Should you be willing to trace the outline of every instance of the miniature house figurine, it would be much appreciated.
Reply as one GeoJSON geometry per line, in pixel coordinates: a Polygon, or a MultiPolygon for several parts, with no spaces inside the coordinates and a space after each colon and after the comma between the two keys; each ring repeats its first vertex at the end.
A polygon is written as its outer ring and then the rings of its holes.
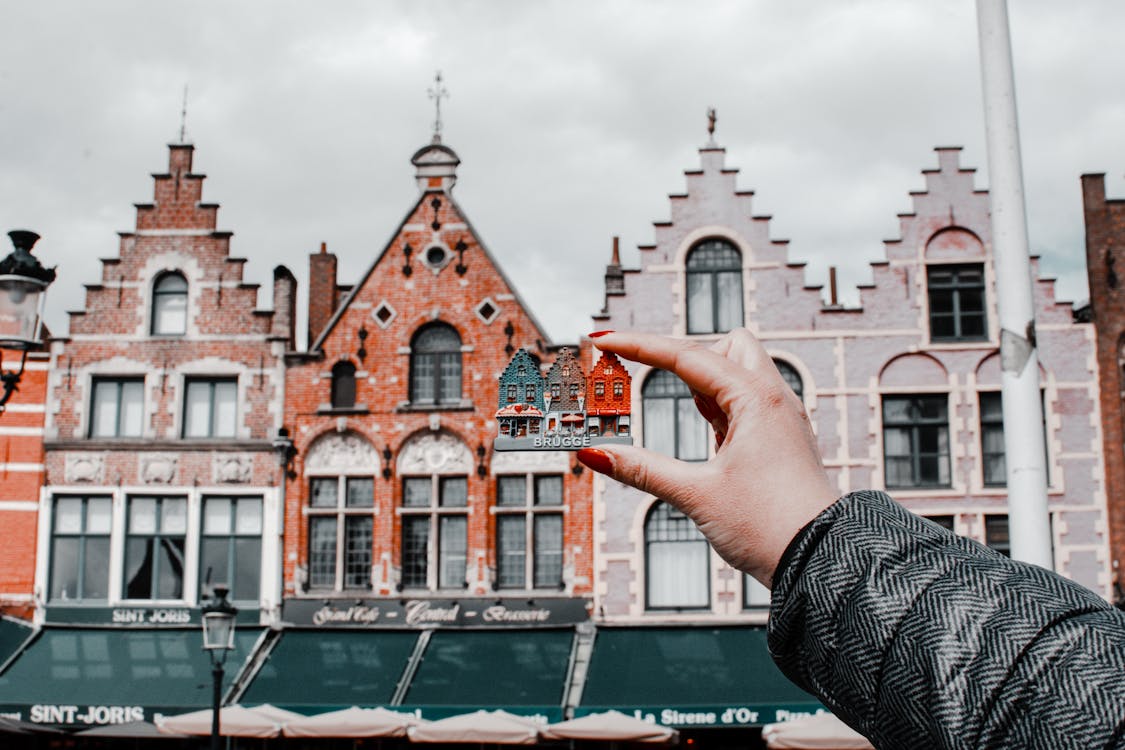
{"type": "Polygon", "coordinates": [[[497,421],[498,433],[493,445],[496,451],[574,450],[584,447],[613,443],[631,444],[630,427],[630,376],[615,354],[603,354],[588,378],[584,373],[572,349],[564,348],[543,377],[538,359],[524,349],[517,351],[499,378],[497,421]]]}

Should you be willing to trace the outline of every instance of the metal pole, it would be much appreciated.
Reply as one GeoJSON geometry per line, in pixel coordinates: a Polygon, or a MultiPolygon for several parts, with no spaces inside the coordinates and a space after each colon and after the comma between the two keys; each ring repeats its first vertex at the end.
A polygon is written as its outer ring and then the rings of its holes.
{"type": "Polygon", "coordinates": [[[1001,333],[1002,404],[1009,512],[1009,528],[1012,558],[1050,568],[1054,567],[1046,489],[1046,458],[1035,332],[1034,312],[1012,60],[1006,0],[977,0],[977,7],[990,187],[993,249],[1001,333]]]}
{"type": "Polygon", "coordinates": [[[215,664],[212,671],[213,681],[212,710],[213,709],[211,732],[211,750],[220,750],[220,714],[221,692],[221,685],[224,672],[221,664],[215,664]]]}

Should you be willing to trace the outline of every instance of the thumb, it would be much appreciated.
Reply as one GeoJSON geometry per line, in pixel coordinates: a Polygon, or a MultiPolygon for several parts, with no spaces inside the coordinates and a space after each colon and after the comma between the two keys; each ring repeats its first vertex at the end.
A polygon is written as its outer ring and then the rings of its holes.
{"type": "Polygon", "coordinates": [[[595,471],[679,506],[683,504],[692,488],[699,484],[702,464],[687,463],[653,451],[633,446],[619,445],[609,445],[602,447],[580,449],[577,454],[578,460],[595,471]]]}

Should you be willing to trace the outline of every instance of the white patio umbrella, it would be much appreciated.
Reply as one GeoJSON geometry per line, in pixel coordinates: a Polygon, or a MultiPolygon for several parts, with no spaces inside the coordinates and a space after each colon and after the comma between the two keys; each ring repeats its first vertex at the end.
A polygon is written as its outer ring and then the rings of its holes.
{"type": "Polygon", "coordinates": [[[540,734],[545,739],[566,739],[662,743],[676,743],[680,734],[674,729],[657,724],[647,722],[614,710],[601,713],[593,713],[579,718],[550,725],[543,729],[540,734]]]}
{"type": "MultiPolygon", "coordinates": [[[[269,738],[278,736],[284,724],[298,718],[302,715],[281,709],[268,704],[263,705],[249,708],[238,705],[225,707],[220,710],[220,732],[222,736],[269,738]]],[[[212,709],[204,709],[199,711],[173,716],[157,718],[156,725],[161,732],[201,736],[209,736],[211,731],[212,709]]]]}
{"type": "Polygon", "coordinates": [[[769,724],[764,727],[762,735],[769,748],[797,750],[873,750],[873,746],[868,740],[845,724],[837,716],[826,712],[785,722],[769,724]]]}
{"type": "Polygon", "coordinates": [[[291,720],[283,726],[283,735],[287,737],[332,737],[336,738],[387,737],[406,737],[408,727],[424,722],[411,714],[393,711],[380,707],[369,709],[354,707],[291,720]]]}
{"type": "Polygon", "coordinates": [[[460,743],[533,744],[538,740],[540,725],[531,719],[500,710],[490,711],[480,710],[469,714],[459,715],[410,727],[407,734],[412,742],[460,743]]]}

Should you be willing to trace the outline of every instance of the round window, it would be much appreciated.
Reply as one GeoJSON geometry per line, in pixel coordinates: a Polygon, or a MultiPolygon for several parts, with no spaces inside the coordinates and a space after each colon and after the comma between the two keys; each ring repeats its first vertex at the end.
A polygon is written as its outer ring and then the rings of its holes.
{"type": "Polygon", "coordinates": [[[426,262],[432,266],[439,266],[443,264],[445,260],[446,254],[445,250],[439,246],[431,246],[426,252],[426,262]]]}

